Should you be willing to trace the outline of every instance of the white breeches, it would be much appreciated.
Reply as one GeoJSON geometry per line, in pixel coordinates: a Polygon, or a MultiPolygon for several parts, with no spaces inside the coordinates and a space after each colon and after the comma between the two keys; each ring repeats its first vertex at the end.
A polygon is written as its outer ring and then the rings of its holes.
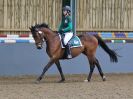
{"type": "Polygon", "coordinates": [[[73,34],[72,32],[67,32],[66,34],[65,32],[64,43],[66,46],[67,44],[71,38],[72,38],[73,34]]]}

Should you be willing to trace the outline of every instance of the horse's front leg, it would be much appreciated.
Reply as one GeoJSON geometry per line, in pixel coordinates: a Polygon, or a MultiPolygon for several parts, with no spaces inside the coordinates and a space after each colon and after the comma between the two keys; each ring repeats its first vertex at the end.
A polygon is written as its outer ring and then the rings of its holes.
{"type": "Polygon", "coordinates": [[[55,63],[59,72],[61,76],[61,80],[58,82],[62,82],[66,80],[65,79],[61,66],[59,61],[56,61],[55,63]]]}
{"type": "Polygon", "coordinates": [[[52,66],[55,61],[54,59],[50,59],[50,60],[46,66],[44,68],[42,74],[38,77],[37,82],[37,83],[40,82],[40,81],[43,77],[47,70],[52,66]]]}

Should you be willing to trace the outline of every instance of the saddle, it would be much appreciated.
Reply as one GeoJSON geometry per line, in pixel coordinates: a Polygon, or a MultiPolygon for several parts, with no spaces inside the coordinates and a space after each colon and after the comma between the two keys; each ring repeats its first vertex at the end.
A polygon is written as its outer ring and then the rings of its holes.
{"type": "MultiPolygon", "coordinates": [[[[81,47],[82,45],[82,44],[78,36],[76,36],[76,35],[72,37],[68,43],[69,43],[71,49],[72,48],[81,47]]],[[[61,43],[61,47],[64,48],[65,48],[64,44],[63,43],[64,36],[62,36],[59,34],[60,39],[61,43]]]]}

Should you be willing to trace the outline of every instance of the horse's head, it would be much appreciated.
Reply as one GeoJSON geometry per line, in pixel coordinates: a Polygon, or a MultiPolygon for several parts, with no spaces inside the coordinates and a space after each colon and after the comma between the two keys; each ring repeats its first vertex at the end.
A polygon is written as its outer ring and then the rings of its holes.
{"type": "Polygon", "coordinates": [[[30,29],[33,37],[35,41],[35,46],[36,44],[37,49],[42,49],[43,47],[44,38],[45,38],[43,31],[41,30],[41,26],[38,24],[34,25],[36,26],[31,26],[30,29]]]}

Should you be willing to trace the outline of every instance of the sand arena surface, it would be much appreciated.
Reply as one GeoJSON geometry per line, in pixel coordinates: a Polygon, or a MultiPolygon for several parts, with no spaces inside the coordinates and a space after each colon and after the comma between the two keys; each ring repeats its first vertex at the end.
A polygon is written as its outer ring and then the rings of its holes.
{"type": "Polygon", "coordinates": [[[36,78],[36,76],[29,76],[9,77],[0,77],[0,99],[133,99],[133,75],[132,73],[130,74],[106,74],[107,80],[106,82],[103,82],[100,77],[99,75],[93,75],[92,81],[88,83],[83,81],[86,79],[87,75],[65,75],[66,77],[66,81],[63,83],[57,83],[57,82],[60,78],[60,76],[48,76],[44,79],[42,80],[40,84],[36,84],[34,83],[36,78]]]}

